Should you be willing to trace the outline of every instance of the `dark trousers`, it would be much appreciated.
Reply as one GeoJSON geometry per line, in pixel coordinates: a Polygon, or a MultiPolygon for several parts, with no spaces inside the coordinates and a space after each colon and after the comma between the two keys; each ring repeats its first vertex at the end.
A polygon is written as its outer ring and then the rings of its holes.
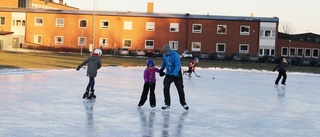
{"type": "Polygon", "coordinates": [[[156,105],[155,91],[155,85],[157,84],[153,83],[149,83],[151,84],[145,83],[144,84],[143,89],[140,101],[139,102],[138,106],[143,106],[147,99],[149,89],[150,91],[150,97],[149,95],[150,99],[149,97],[150,105],[151,107],[155,107],[156,105]]]}
{"type": "Polygon", "coordinates": [[[170,106],[171,104],[170,91],[170,86],[173,81],[178,91],[179,98],[180,100],[180,104],[182,105],[186,105],[185,99],[184,88],[183,81],[181,73],[181,71],[179,71],[179,75],[181,76],[177,77],[166,75],[163,83],[164,85],[164,99],[165,105],[166,105],[170,106]]]}
{"type": "Polygon", "coordinates": [[[86,91],[89,91],[90,88],[92,92],[93,90],[94,92],[95,78],[94,77],[89,77],[89,82],[87,86],[86,91]]]}
{"type": "Polygon", "coordinates": [[[286,71],[279,71],[278,76],[275,82],[275,84],[279,84],[278,83],[282,76],[283,78],[281,84],[285,84],[287,78],[286,71]]]}

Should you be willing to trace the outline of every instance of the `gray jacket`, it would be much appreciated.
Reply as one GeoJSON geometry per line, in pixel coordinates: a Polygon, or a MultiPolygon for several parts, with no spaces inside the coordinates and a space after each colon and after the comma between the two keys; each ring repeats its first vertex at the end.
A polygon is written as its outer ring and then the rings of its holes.
{"type": "Polygon", "coordinates": [[[97,56],[93,55],[91,56],[80,64],[78,67],[79,70],[82,66],[83,66],[87,64],[88,64],[87,71],[87,76],[90,77],[96,77],[97,73],[97,71],[100,67],[101,68],[102,63],[101,62],[100,56],[97,56]]]}

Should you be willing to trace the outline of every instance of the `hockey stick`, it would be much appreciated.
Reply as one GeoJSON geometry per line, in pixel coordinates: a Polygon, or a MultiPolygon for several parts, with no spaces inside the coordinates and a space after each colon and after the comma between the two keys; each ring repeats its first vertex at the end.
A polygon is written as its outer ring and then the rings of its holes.
{"type": "Polygon", "coordinates": [[[197,75],[195,71],[193,71],[195,75],[195,76],[200,77],[202,76],[197,75]]]}

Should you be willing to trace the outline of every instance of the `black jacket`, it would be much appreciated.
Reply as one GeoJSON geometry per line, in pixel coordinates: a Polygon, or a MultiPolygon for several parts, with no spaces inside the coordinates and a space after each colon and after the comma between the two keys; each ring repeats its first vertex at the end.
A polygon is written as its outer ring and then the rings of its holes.
{"type": "Polygon", "coordinates": [[[280,72],[281,71],[286,71],[287,67],[287,63],[280,62],[273,70],[274,72],[276,70],[280,72]]]}

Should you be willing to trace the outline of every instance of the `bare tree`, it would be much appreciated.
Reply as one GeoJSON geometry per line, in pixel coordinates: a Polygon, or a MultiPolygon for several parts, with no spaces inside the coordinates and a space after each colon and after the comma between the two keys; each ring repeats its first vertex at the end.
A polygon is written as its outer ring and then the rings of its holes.
{"type": "Polygon", "coordinates": [[[282,24],[280,24],[279,31],[280,32],[287,34],[292,34],[294,32],[294,28],[292,27],[291,23],[286,21],[287,22],[282,22],[282,24]]]}

